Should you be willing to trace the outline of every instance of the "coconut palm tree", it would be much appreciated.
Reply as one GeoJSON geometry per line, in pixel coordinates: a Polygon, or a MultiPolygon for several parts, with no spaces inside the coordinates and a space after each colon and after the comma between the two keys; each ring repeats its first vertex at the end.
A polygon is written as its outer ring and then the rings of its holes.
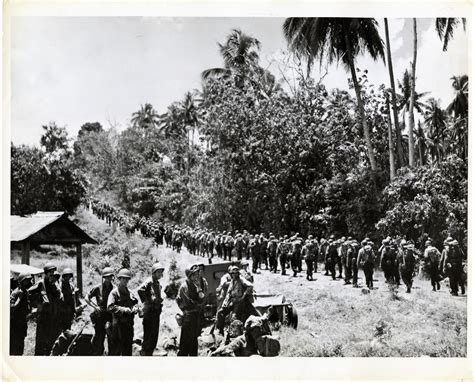
{"type": "Polygon", "coordinates": [[[414,132],[415,144],[415,148],[418,153],[418,163],[422,166],[426,164],[426,155],[428,148],[431,144],[431,140],[427,136],[424,128],[421,122],[422,121],[418,121],[418,125],[414,132]]]}
{"type": "Polygon", "coordinates": [[[186,92],[183,100],[180,104],[180,111],[183,122],[187,130],[191,132],[191,136],[189,140],[189,144],[191,147],[194,142],[195,131],[198,125],[199,117],[199,111],[197,93],[186,92]]]}
{"type": "Polygon", "coordinates": [[[436,18],[435,27],[439,37],[443,43],[443,51],[446,51],[448,46],[449,41],[453,38],[454,30],[460,22],[462,22],[464,31],[466,30],[466,18],[436,18]]]}
{"type": "Polygon", "coordinates": [[[219,49],[224,61],[224,67],[211,68],[203,71],[201,75],[204,81],[211,78],[228,78],[234,75],[236,85],[242,87],[245,81],[249,68],[258,66],[260,43],[257,39],[244,33],[238,29],[233,29],[231,33],[228,35],[224,44],[218,43],[219,49]]]}
{"type": "Polygon", "coordinates": [[[355,62],[357,55],[367,52],[376,61],[379,57],[385,62],[384,51],[384,45],[378,31],[378,24],[374,18],[289,18],[284,21],[283,30],[289,47],[293,52],[297,52],[309,60],[320,59],[320,64],[324,59],[329,63],[342,62],[346,70],[350,71],[352,81],[356,95],[358,110],[364,134],[370,166],[373,172],[377,170],[370,130],[367,122],[360,84],[356,73],[355,62]]]}
{"type": "Polygon", "coordinates": [[[468,139],[467,135],[468,117],[468,75],[463,75],[461,76],[454,76],[451,78],[453,87],[455,91],[455,96],[447,108],[447,113],[453,116],[453,122],[449,130],[453,142],[456,142],[458,147],[460,147],[460,155],[464,160],[467,155],[467,145],[468,139]]]}
{"type": "Polygon", "coordinates": [[[145,129],[157,128],[159,125],[159,116],[151,104],[147,103],[140,106],[140,110],[132,114],[131,122],[134,127],[139,127],[145,129]]]}
{"type": "Polygon", "coordinates": [[[429,137],[432,142],[431,146],[432,152],[432,157],[439,161],[442,159],[446,150],[446,138],[448,117],[446,111],[441,108],[439,101],[432,98],[427,100],[427,106],[424,115],[424,121],[426,126],[429,130],[429,137]]]}
{"type": "Polygon", "coordinates": [[[391,95],[391,101],[394,117],[394,122],[396,141],[398,163],[399,167],[403,167],[403,150],[401,140],[401,131],[399,122],[398,117],[398,110],[396,93],[392,62],[390,44],[389,27],[387,18],[384,18],[385,33],[386,41],[387,58],[391,88],[390,87],[391,95]]]}

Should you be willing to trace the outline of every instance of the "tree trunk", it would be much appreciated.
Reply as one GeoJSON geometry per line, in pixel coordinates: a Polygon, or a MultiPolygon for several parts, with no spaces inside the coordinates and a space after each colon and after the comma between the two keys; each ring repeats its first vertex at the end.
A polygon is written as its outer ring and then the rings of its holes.
{"type": "Polygon", "coordinates": [[[417,37],[416,18],[413,18],[414,49],[413,59],[412,64],[412,70],[410,79],[411,91],[410,97],[409,116],[409,130],[408,134],[409,152],[409,166],[414,168],[415,164],[414,136],[414,123],[415,125],[414,116],[415,88],[416,65],[417,53],[417,37]]]}
{"type": "Polygon", "coordinates": [[[367,151],[370,165],[372,172],[375,172],[377,169],[373,147],[371,141],[369,126],[368,126],[365,113],[364,104],[361,96],[360,87],[357,77],[352,54],[351,48],[347,31],[344,34],[345,41],[347,49],[347,53],[349,58],[350,69],[356,95],[358,109],[362,124],[365,139],[367,147],[367,151]]]}
{"type": "Polygon", "coordinates": [[[403,152],[401,133],[400,125],[398,118],[398,109],[396,96],[395,83],[394,79],[392,62],[389,33],[388,22],[387,18],[384,18],[385,28],[386,41],[387,53],[387,57],[389,72],[391,87],[391,100],[394,118],[394,122],[396,139],[397,155],[398,163],[398,167],[402,167],[404,165],[403,152]]]}
{"type": "Polygon", "coordinates": [[[386,102],[388,122],[388,137],[389,153],[390,175],[390,182],[391,180],[392,182],[395,177],[395,163],[394,152],[392,136],[392,128],[391,124],[390,109],[389,96],[390,95],[386,94],[386,102]]]}
{"type": "Polygon", "coordinates": [[[423,150],[422,145],[420,142],[418,148],[419,148],[419,152],[420,164],[422,166],[424,165],[423,150]]]}

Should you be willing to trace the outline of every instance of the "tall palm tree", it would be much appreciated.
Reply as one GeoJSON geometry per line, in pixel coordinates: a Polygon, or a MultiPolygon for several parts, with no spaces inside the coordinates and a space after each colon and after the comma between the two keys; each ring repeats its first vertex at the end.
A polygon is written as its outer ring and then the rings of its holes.
{"type": "Polygon", "coordinates": [[[139,127],[145,129],[157,128],[159,125],[159,116],[151,104],[147,103],[145,105],[141,105],[139,111],[133,113],[131,120],[133,127],[139,127]]]}
{"type": "Polygon", "coordinates": [[[432,157],[439,161],[441,160],[446,150],[446,142],[447,114],[441,107],[439,101],[432,98],[427,100],[427,107],[424,114],[424,118],[425,124],[429,130],[429,137],[432,142],[431,146],[432,150],[432,157]]]}
{"type": "Polygon", "coordinates": [[[414,168],[415,164],[415,158],[414,135],[414,130],[415,126],[414,115],[415,91],[416,70],[417,50],[417,23],[416,18],[413,18],[413,60],[411,64],[411,73],[410,80],[411,90],[410,94],[409,115],[408,143],[409,145],[409,166],[414,168]]]}
{"type": "Polygon", "coordinates": [[[397,155],[398,163],[399,167],[403,167],[403,150],[401,140],[401,131],[399,122],[398,117],[398,110],[396,93],[392,62],[390,43],[389,28],[388,22],[387,18],[384,18],[385,33],[386,39],[387,60],[388,64],[389,74],[391,86],[390,90],[391,92],[391,100],[394,117],[394,122],[396,139],[397,155]]]}
{"type": "MultiPolygon", "coordinates": [[[[403,118],[405,118],[404,116],[409,110],[409,106],[411,94],[410,74],[407,68],[403,74],[402,79],[397,81],[400,93],[397,98],[398,98],[398,107],[399,111],[403,113],[403,118]]],[[[415,90],[415,99],[414,108],[418,113],[422,114],[426,105],[421,99],[430,93],[428,92],[417,93],[415,90]]]]}
{"type": "Polygon", "coordinates": [[[426,134],[422,124],[419,120],[418,123],[417,127],[414,132],[415,144],[415,148],[418,153],[418,161],[421,166],[425,165],[426,163],[426,153],[428,148],[430,144],[430,141],[426,134]]]}
{"type": "Polygon", "coordinates": [[[186,133],[186,129],[182,121],[182,114],[179,106],[176,102],[168,106],[167,112],[160,116],[160,131],[164,134],[165,138],[170,139],[182,138],[186,133]]]}
{"type": "Polygon", "coordinates": [[[370,131],[367,121],[361,90],[355,67],[355,60],[358,55],[367,52],[376,61],[379,57],[385,62],[384,51],[384,45],[378,31],[378,24],[374,18],[289,18],[284,21],[283,30],[290,49],[304,56],[309,60],[319,57],[321,64],[324,59],[329,63],[341,61],[346,69],[350,72],[356,95],[358,110],[363,129],[371,171],[376,171],[377,169],[370,131]]]}
{"type": "Polygon", "coordinates": [[[233,29],[231,33],[228,35],[224,44],[218,43],[219,49],[224,61],[224,67],[211,68],[203,71],[201,75],[204,81],[210,78],[229,78],[233,73],[235,76],[236,85],[242,87],[248,71],[252,66],[258,66],[260,43],[257,39],[245,33],[238,29],[233,29]]]}
{"type": "Polygon", "coordinates": [[[182,116],[182,120],[187,130],[191,132],[191,136],[189,144],[191,147],[194,142],[194,135],[198,124],[199,116],[198,101],[196,92],[192,93],[187,91],[183,100],[180,104],[181,112],[182,116]]]}
{"type": "Polygon", "coordinates": [[[464,31],[466,30],[466,18],[436,18],[435,27],[439,37],[443,43],[443,51],[446,51],[448,46],[449,41],[451,40],[454,34],[454,30],[460,22],[462,22],[464,31]]]}
{"type": "Polygon", "coordinates": [[[387,115],[388,129],[388,136],[389,156],[390,178],[390,182],[391,180],[392,182],[395,177],[395,160],[394,156],[393,139],[391,122],[390,109],[390,102],[389,98],[390,98],[389,92],[385,92],[386,102],[387,115]]]}
{"type": "Polygon", "coordinates": [[[460,147],[461,158],[465,159],[467,155],[468,149],[467,145],[468,141],[467,133],[468,129],[468,75],[463,75],[461,76],[453,76],[451,79],[453,88],[455,91],[455,96],[447,108],[447,113],[453,116],[453,123],[450,129],[450,131],[453,142],[457,142],[458,147],[460,147]]]}

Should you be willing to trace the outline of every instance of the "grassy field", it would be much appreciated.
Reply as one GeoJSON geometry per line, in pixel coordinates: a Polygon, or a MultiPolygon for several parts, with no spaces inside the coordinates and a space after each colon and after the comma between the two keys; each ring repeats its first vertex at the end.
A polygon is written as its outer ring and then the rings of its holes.
{"type": "MultiPolygon", "coordinates": [[[[465,296],[451,297],[446,281],[439,292],[432,292],[430,282],[416,277],[411,295],[405,293],[404,286],[392,291],[384,281],[382,273],[376,272],[374,279],[374,290],[367,294],[351,286],[344,286],[342,280],[333,281],[321,273],[321,266],[313,281],[306,281],[304,272],[297,277],[275,275],[263,270],[254,276],[256,292],[282,294],[296,306],[299,318],[298,330],[285,327],[274,333],[281,341],[281,356],[344,357],[465,357],[467,352],[467,300],[465,296]]],[[[158,260],[168,269],[172,258],[176,256],[178,266],[184,277],[184,269],[203,258],[190,256],[185,249],[178,255],[163,246],[157,247],[150,241],[136,234],[128,237],[120,230],[115,230],[85,211],[80,211],[77,216],[78,222],[89,234],[100,241],[101,245],[84,247],[84,289],[86,293],[94,285],[100,282],[99,270],[104,263],[119,264],[118,252],[126,250],[131,254],[131,264],[134,277],[130,283],[132,289],[137,287],[153,263],[158,260]]],[[[174,300],[166,299],[164,303],[157,354],[164,354],[164,345],[179,340],[179,329],[174,316],[179,310],[174,300]]],[[[60,270],[66,267],[75,268],[75,258],[63,248],[56,248],[60,253],[59,258],[51,259],[46,253],[32,252],[31,265],[41,267],[49,260],[54,260],[60,270]]],[[[33,355],[35,326],[30,322],[24,354],[33,355]]],[[[140,339],[142,335],[142,321],[136,316],[135,327],[135,337],[140,339]]],[[[19,262],[19,253],[12,252],[12,262],[19,262]]],[[[206,355],[206,346],[200,346],[200,355],[206,355]]],[[[177,353],[167,347],[167,355],[171,356],[177,353]]],[[[168,282],[168,275],[165,270],[164,287],[168,282]]],[[[134,344],[134,354],[138,354],[139,346],[134,344]]],[[[85,330],[92,332],[92,328],[89,324],[85,330]]],[[[88,310],[82,316],[88,319],[88,310]]],[[[364,278],[361,271],[358,278],[364,278]]],[[[82,325],[82,320],[74,325],[82,325]]]]}

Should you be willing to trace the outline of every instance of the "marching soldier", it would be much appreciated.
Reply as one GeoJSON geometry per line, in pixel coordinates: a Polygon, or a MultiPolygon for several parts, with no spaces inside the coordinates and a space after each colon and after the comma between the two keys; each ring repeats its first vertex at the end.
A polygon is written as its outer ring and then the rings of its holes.
{"type": "Polygon", "coordinates": [[[128,283],[131,278],[131,272],[127,269],[123,268],[117,273],[118,285],[112,289],[109,295],[107,303],[107,309],[112,315],[112,325],[111,329],[112,341],[112,349],[109,350],[109,355],[115,355],[132,356],[132,350],[134,331],[134,316],[138,311],[137,300],[128,288],[128,283]]]}
{"type": "Polygon", "coordinates": [[[302,243],[300,238],[296,235],[295,235],[292,242],[291,247],[290,261],[293,272],[293,277],[297,277],[297,273],[301,271],[301,255],[302,243]]]}
{"type": "Polygon", "coordinates": [[[18,287],[14,289],[10,296],[10,355],[23,355],[24,347],[24,340],[27,334],[27,317],[31,310],[28,290],[32,285],[32,276],[28,273],[21,273],[18,278],[18,287]]]}
{"type": "Polygon", "coordinates": [[[38,308],[38,312],[36,334],[35,355],[50,355],[54,343],[61,331],[59,316],[59,311],[63,298],[61,291],[56,281],[55,272],[57,268],[53,263],[47,263],[44,267],[44,278],[36,285],[32,287],[40,293],[41,299],[38,308]]]}
{"type": "Polygon", "coordinates": [[[334,237],[332,234],[330,238],[328,241],[328,245],[326,251],[326,257],[325,261],[326,265],[326,272],[329,271],[331,276],[333,280],[336,280],[336,264],[338,260],[338,252],[336,244],[334,242],[334,237]]]}
{"type": "Polygon", "coordinates": [[[313,280],[313,265],[316,260],[317,254],[317,248],[312,235],[309,235],[306,243],[303,247],[302,252],[302,256],[304,259],[306,264],[307,272],[307,280],[313,280]]]}
{"type": "Polygon", "coordinates": [[[259,238],[257,235],[257,239],[259,243],[259,254],[261,263],[260,265],[260,269],[262,264],[266,265],[265,266],[265,270],[268,270],[268,258],[267,251],[268,241],[264,234],[262,233],[259,238]]]}
{"type": "Polygon", "coordinates": [[[451,292],[452,296],[458,296],[459,287],[461,287],[461,293],[464,294],[465,292],[465,287],[463,277],[463,264],[464,256],[459,247],[458,240],[453,240],[448,243],[449,245],[449,249],[446,253],[443,266],[444,272],[448,275],[450,284],[451,292]]]}
{"type": "Polygon", "coordinates": [[[403,255],[402,261],[400,265],[400,272],[402,279],[405,284],[407,288],[406,293],[410,293],[411,291],[415,269],[417,263],[417,259],[415,253],[415,248],[414,244],[407,245],[403,255]]]}
{"type": "Polygon", "coordinates": [[[440,290],[440,271],[439,267],[441,258],[441,254],[437,248],[433,246],[431,240],[427,240],[425,244],[424,259],[426,264],[427,270],[430,276],[431,286],[432,284],[433,291],[440,290]]]}
{"type": "Polygon", "coordinates": [[[268,255],[269,262],[270,268],[270,272],[272,272],[276,273],[278,269],[277,252],[277,242],[276,238],[272,235],[271,235],[268,242],[266,250],[268,255]]]}
{"type": "Polygon", "coordinates": [[[281,241],[277,248],[277,256],[278,256],[281,268],[281,275],[286,275],[286,269],[287,259],[289,251],[289,244],[288,239],[283,239],[285,240],[281,241]]]}
{"type": "Polygon", "coordinates": [[[357,260],[357,264],[358,268],[362,268],[365,274],[366,284],[369,289],[373,289],[373,272],[375,261],[375,255],[370,245],[366,244],[363,248],[360,249],[357,260]]]}
{"type": "Polygon", "coordinates": [[[159,334],[160,314],[161,316],[163,298],[162,300],[160,280],[163,276],[164,269],[159,263],[155,263],[152,267],[151,272],[152,275],[142,284],[138,290],[138,294],[143,304],[143,342],[140,354],[144,356],[152,356],[157,344],[159,334]]]}

